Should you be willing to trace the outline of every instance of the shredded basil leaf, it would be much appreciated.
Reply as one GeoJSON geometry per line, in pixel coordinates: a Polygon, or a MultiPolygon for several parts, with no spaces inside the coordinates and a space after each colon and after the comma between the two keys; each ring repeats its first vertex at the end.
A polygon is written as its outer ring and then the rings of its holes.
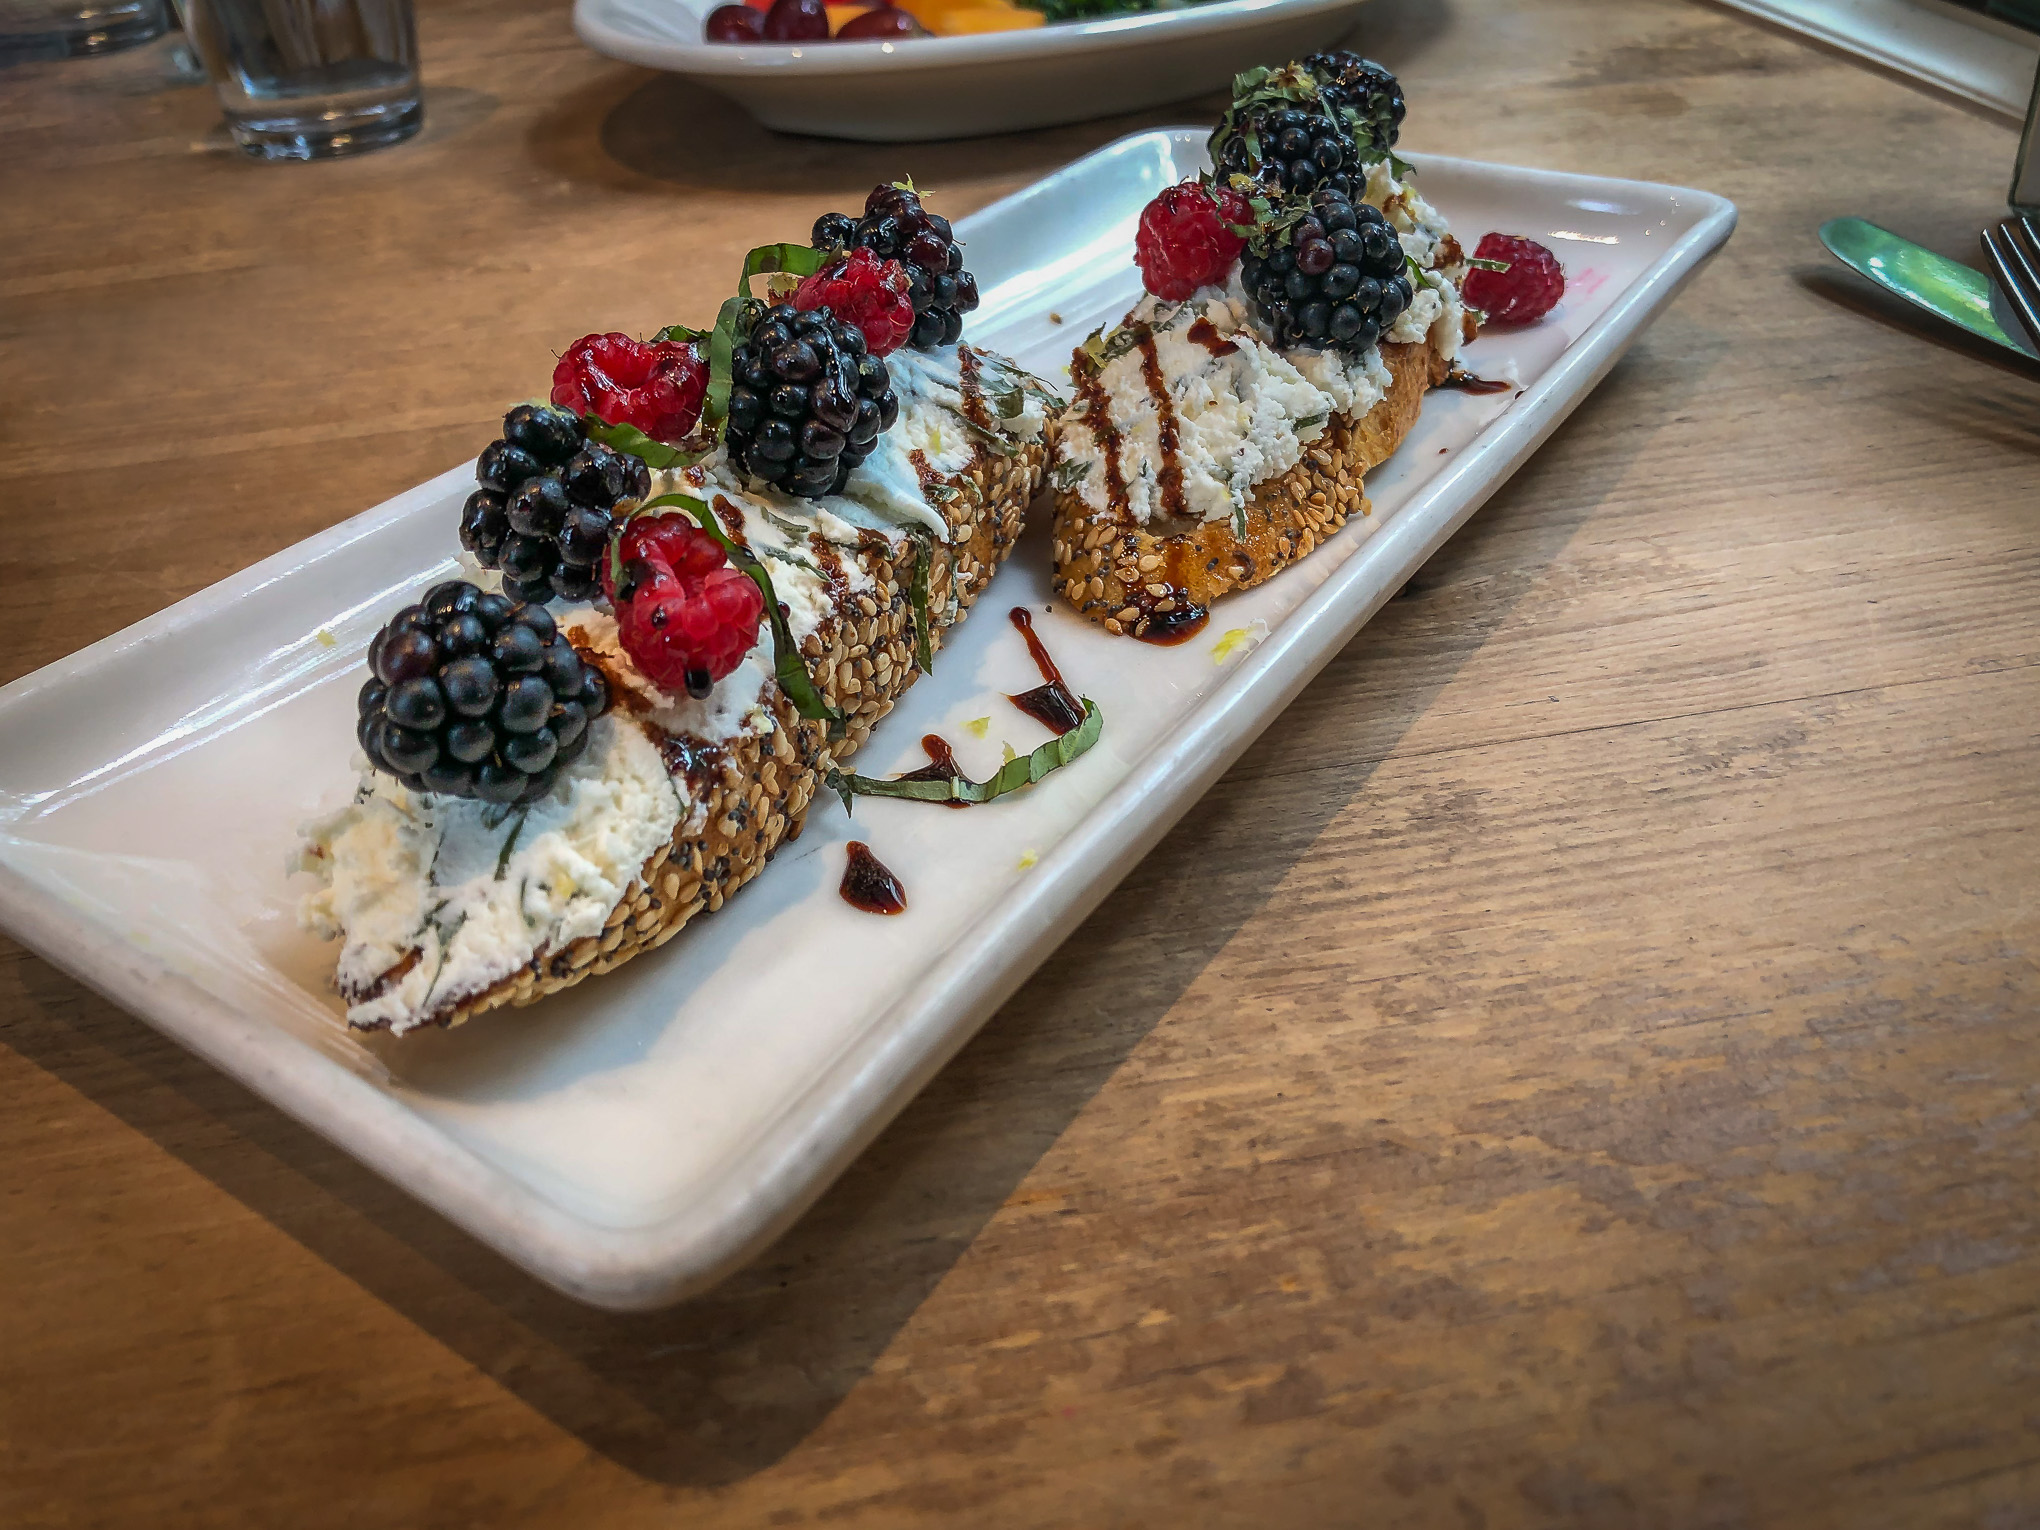
{"type": "Polygon", "coordinates": [[[1086,718],[1076,730],[1044,743],[1027,755],[1011,759],[985,783],[966,778],[905,780],[873,778],[830,770],[826,783],[841,796],[847,813],[855,796],[864,795],[934,802],[958,802],[982,804],[1034,784],[1083,755],[1097,742],[1103,727],[1102,713],[1090,698],[1081,698],[1086,718]]]}
{"type": "Polygon", "coordinates": [[[782,243],[754,248],[747,254],[738,285],[738,297],[748,299],[752,297],[750,282],[755,275],[781,272],[798,277],[805,277],[818,271],[832,256],[805,245],[782,243]]]}
{"type": "Polygon", "coordinates": [[[529,809],[527,806],[519,811],[501,850],[497,864],[494,879],[498,881],[502,880],[528,815],[529,809]]]}
{"type": "Polygon", "coordinates": [[[652,438],[636,427],[626,424],[610,424],[589,413],[581,418],[586,436],[618,451],[637,457],[654,471],[690,465],[708,454],[706,450],[690,451],[652,438]]]}

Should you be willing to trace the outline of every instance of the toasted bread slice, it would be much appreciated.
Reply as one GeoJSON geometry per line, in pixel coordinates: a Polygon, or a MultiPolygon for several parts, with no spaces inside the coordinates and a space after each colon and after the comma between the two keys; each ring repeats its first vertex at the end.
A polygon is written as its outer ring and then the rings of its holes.
{"type": "Polygon", "coordinates": [[[1292,469],[1257,486],[1240,523],[1229,519],[1140,523],[1122,506],[1099,511],[1067,488],[1055,493],[1053,554],[1056,588],[1075,609],[1115,633],[1161,641],[1199,625],[1219,596],[1255,586],[1311,552],[1355,514],[1370,514],[1362,475],[1389,457],[1416,423],[1426,391],[1445,380],[1451,365],[1429,341],[1381,344],[1381,355],[1393,378],[1385,396],[1362,416],[1335,414],[1292,469]]]}
{"type": "MultiPolygon", "coordinates": [[[[609,904],[567,903],[572,915],[531,931],[515,962],[500,959],[457,981],[441,979],[461,928],[443,910],[467,897],[489,915],[472,888],[442,889],[434,816],[473,811],[473,806],[406,796],[397,783],[374,777],[350,808],[308,828],[298,867],[323,877],[301,916],[308,926],[345,941],[335,981],[356,1028],[374,1030],[456,1025],[501,1005],[523,1006],[618,966],[670,940],[699,913],[716,909],[760,871],[779,844],[796,837],[827,770],[851,756],[919,675],[912,585],[924,545],[904,532],[856,531],[850,547],[839,522],[833,543],[818,534],[766,550],[783,579],[787,559],[810,558],[829,575],[819,586],[828,609],[800,643],[816,688],[844,717],[836,727],[803,718],[769,681],[734,736],[704,738],[676,730],[615,640],[614,622],[599,613],[560,617],[566,636],[609,677],[613,708],[592,727],[610,732],[576,764],[599,772],[601,749],[644,762],[662,790],[671,830],[630,874],[605,882],[578,862],[583,886],[608,887],[609,904]],[[424,917],[395,920],[396,940],[371,935],[366,917],[349,922],[348,886],[382,874],[407,835],[425,849],[408,857],[405,882],[388,894],[424,917]]],[[[1039,438],[996,449],[980,443],[960,471],[920,473],[927,496],[949,527],[948,543],[929,552],[927,600],[931,647],[966,613],[1012,548],[1043,476],[1047,443],[1039,438]]],[[[493,842],[465,848],[482,896],[504,900],[489,887],[488,865],[501,885],[518,836],[512,826],[498,858],[493,842]]],[[[701,490],[735,540],[759,539],[773,528],[710,487],[701,490]]],[[[562,800],[581,788],[569,780],[562,800]]]]}

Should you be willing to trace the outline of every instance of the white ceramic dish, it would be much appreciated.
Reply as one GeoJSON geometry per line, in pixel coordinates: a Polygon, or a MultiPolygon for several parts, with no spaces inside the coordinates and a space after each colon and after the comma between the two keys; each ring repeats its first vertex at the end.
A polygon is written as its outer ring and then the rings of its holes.
{"type": "Polygon", "coordinates": [[[2016,119],[2023,119],[2040,57],[2040,37],[2010,23],[1969,9],[1932,0],[1724,0],[1729,5],[2016,119]]]}
{"type": "Polygon", "coordinates": [[[917,39],[899,43],[822,43],[798,46],[706,44],[702,21],[720,0],[576,0],[575,29],[587,46],[612,57],[680,75],[736,101],[768,128],[832,137],[884,142],[963,137],[1085,120],[1194,96],[1227,84],[1235,73],[1262,60],[1298,57],[1345,35],[1362,0],[1226,0],[1202,6],[977,36],[917,39]]]}
{"type": "MultiPolygon", "coordinates": [[[[335,950],[297,932],[292,909],[310,880],[283,872],[299,822],[346,799],[360,655],[382,617],[451,567],[465,465],[0,691],[0,921],[21,940],[255,1089],[545,1280],[594,1304],[644,1309],[704,1287],[758,1250],[806,1206],[1366,620],[1553,430],[1734,227],[1734,206],[1703,191],[1419,158],[1425,191],[1469,238],[1495,227],[1547,240],[1570,268],[1570,294],[1543,324],[1477,341],[1468,365],[1521,378],[1520,394],[1435,393],[1399,454],[1368,479],[1376,512],[1267,585],[1223,603],[1203,636],[1172,650],[1110,637],[1051,604],[1041,537],[1032,535],[858,764],[871,774],[912,767],[923,732],[943,731],[977,775],[995,767],[1002,738],[1026,750],[1046,735],[1001,696],[1037,683],[1005,610],[1025,602],[1073,685],[1103,706],[1106,732],[1093,752],[1031,791],[970,812],[866,799],[852,823],[829,801],[757,882],[659,953],[534,1007],[399,1041],[350,1034],[326,985],[335,950]],[[895,920],[855,913],[835,891],[853,831],[905,877],[913,907],[895,920]]],[[[1141,205],[1203,163],[1201,128],[1129,137],[959,224],[986,297],[973,334],[1047,373],[1091,326],[1120,314],[1138,291],[1128,241],[1141,205]]]]}

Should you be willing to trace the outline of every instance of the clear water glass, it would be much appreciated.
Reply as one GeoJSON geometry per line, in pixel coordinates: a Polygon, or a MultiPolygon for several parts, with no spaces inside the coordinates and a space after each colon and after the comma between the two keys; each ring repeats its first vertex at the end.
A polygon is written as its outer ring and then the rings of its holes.
{"type": "Polygon", "coordinates": [[[185,23],[220,98],[231,133],[246,153],[259,158],[300,160],[350,154],[400,141],[416,132],[423,121],[412,0],[184,0],[185,23]]]}
{"type": "Polygon", "coordinates": [[[0,65],[32,60],[84,56],[115,51],[161,36],[167,24],[162,0],[44,0],[0,0],[0,65]]]}

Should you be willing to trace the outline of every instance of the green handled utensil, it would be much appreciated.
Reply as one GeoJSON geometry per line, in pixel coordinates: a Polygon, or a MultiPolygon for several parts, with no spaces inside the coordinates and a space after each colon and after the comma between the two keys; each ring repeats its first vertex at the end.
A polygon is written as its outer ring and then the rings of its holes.
{"type": "Polygon", "coordinates": [[[1845,264],[1900,297],[1976,335],[2025,357],[2030,353],[2009,338],[1993,316],[1990,281],[1982,272],[1937,254],[1862,219],[1850,217],[1831,220],[1818,230],[1823,245],[1845,264]]]}

